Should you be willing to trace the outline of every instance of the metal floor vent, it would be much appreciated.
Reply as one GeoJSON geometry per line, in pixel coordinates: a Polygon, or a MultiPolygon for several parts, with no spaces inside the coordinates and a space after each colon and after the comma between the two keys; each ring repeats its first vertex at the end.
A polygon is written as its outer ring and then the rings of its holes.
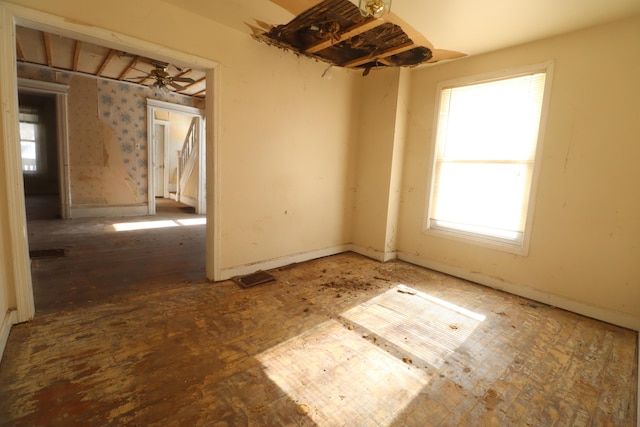
{"type": "Polygon", "coordinates": [[[232,280],[240,285],[244,288],[246,288],[262,284],[276,281],[275,277],[264,271],[261,270],[254,273],[248,275],[235,277],[232,280]]]}
{"type": "Polygon", "coordinates": [[[65,249],[44,249],[42,250],[30,250],[29,253],[31,259],[57,258],[65,256],[65,249]]]}

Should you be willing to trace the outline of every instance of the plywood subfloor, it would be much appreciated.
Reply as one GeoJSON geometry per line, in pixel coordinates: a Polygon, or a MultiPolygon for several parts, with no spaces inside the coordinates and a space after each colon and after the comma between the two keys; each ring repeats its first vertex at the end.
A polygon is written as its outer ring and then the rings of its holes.
{"type": "Polygon", "coordinates": [[[100,302],[65,305],[62,310],[41,312],[32,322],[13,327],[0,369],[0,425],[20,425],[305,426],[355,425],[359,426],[520,425],[545,426],[609,425],[634,426],[636,417],[637,333],[401,262],[378,263],[350,252],[270,272],[278,281],[244,289],[232,281],[210,284],[197,278],[155,288],[141,285],[140,292],[122,293],[100,302]]]}

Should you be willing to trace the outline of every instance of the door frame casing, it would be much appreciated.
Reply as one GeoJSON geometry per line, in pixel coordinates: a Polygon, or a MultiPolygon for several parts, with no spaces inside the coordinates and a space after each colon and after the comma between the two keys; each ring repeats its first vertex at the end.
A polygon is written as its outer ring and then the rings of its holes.
{"type": "MultiPolygon", "coordinates": [[[[163,184],[163,192],[162,197],[169,198],[169,173],[167,169],[167,165],[169,162],[169,154],[168,150],[170,130],[170,121],[155,119],[154,117],[153,128],[153,133],[150,139],[154,146],[154,150],[157,149],[156,132],[156,126],[161,126],[163,130],[163,177],[162,176],[163,184]]],[[[155,162],[152,166],[155,174],[155,162]]],[[[154,192],[155,190],[155,180],[154,182],[154,192]]],[[[155,194],[156,198],[159,195],[155,194]]],[[[155,161],[155,156],[153,160],[155,161]]]]}

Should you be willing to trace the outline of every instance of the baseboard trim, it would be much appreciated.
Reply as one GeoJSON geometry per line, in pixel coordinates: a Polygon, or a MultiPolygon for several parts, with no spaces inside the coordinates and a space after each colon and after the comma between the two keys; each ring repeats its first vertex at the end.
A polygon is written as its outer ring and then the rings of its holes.
{"type": "Polygon", "coordinates": [[[366,248],[353,244],[347,245],[348,250],[378,261],[382,262],[386,262],[397,258],[397,251],[384,252],[371,248],[366,248]]]}
{"type": "Polygon", "coordinates": [[[503,291],[589,317],[640,332],[640,317],[635,316],[608,309],[594,306],[552,293],[545,292],[525,286],[506,282],[495,278],[478,273],[470,272],[460,268],[436,262],[423,259],[407,253],[398,253],[398,259],[467,280],[495,289],[503,291]]]}
{"type": "Polygon", "coordinates": [[[111,206],[95,206],[71,207],[71,218],[92,218],[115,217],[138,216],[145,216],[149,214],[148,206],[145,204],[143,205],[111,206]]]}
{"type": "Polygon", "coordinates": [[[8,339],[11,328],[13,324],[17,323],[17,312],[14,310],[7,310],[1,324],[0,329],[0,360],[1,362],[8,339]]]}
{"type": "Polygon", "coordinates": [[[268,270],[281,267],[292,264],[302,262],[333,255],[349,251],[349,245],[339,245],[332,247],[280,257],[254,263],[230,267],[221,269],[219,278],[216,278],[217,281],[222,280],[226,280],[231,278],[237,276],[253,273],[259,270],[268,270]]]}

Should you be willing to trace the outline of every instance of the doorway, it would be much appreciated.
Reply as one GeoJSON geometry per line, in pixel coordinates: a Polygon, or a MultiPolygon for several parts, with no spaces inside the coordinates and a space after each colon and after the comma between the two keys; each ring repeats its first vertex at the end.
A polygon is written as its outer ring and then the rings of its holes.
{"type": "Polygon", "coordinates": [[[25,196],[25,204],[27,219],[49,219],[61,217],[60,189],[57,133],[56,124],[56,110],[55,95],[41,94],[19,93],[20,143],[25,196]]]}
{"type": "Polygon", "coordinates": [[[171,199],[185,204],[193,208],[197,214],[206,215],[206,146],[204,113],[201,109],[156,100],[147,99],[148,132],[149,195],[148,202],[150,215],[156,215],[156,199],[160,198],[171,199]]]}
{"type": "MultiPolygon", "coordinates": [[[[3,24],[0,28],[0,47],[4,60],[0,62],[0,103],[5,106],[0,132],[0,158],[4,164],[0,174],[5,184],[0,203],[4,207],[0,215],[0,226],[4,244],[3,254],[11,254],[11,261],[6,261],[7,267],[0,275],[0,291],[8,296],[5,306],[16,308],[8,318],[11,323],[23,322],[32,318],[35,313],[26,230],[23,182],[18,141],[18,82],[15,65],[16,25],[37,29],[55,30],[56,34],[72,37],[80,41],[87,40],[99,41],[109,48],[141,54],[154,55],[167,62],[178,62],[185,65],[205,69],[207,85],[213,89],[213,94],[207,98],[206,116],[211,125],[208,129],[210,143],[213,149],[208,152],[207,164],[210,168],[211,194],[219,194],[213,188],[219,180],[213,178],[219,174],[219,165],[214,159],[219,141],[219,108],[213,108],[219,105],[219,77],[216,71],[218,64],[214,61],[176,50],[168,49],[155,44],[94,26],[90,26],[47,13],[3,2],[0,6],[3,24]]],[[[220,251],[213,251],[220,227],[207,227],[206,269],[208,277],[213,278],[219,275],[220,251]]],[[[218,206],[210,197],[212,219],[219,217],[218,206]]],[[[68,169],[63,172],[68,180],[68,169]]],[[[66,117],[58,119],[66,122],[66,117]]],[[[59,131],[66,128],[58,126],[59,131]]]]}

